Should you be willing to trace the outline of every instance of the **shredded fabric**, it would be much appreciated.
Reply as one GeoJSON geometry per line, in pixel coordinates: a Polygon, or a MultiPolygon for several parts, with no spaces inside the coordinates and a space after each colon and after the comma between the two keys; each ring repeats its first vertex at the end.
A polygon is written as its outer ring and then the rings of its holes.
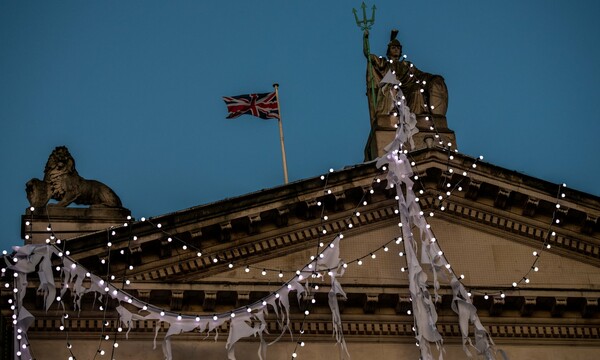
{"type": "Polygon", "coordinates": [[[414,148],[413,135],[418,132],[415,116],[406,105],[400,87],[394,86],[393,77],[386,76],[382,81],[396,100],[393,111],[398,115],[398,126],[394,140],[384,149],[386,153],[377,160],[376,167],[388,166],[388,188],[394,187],[396,191],[408,268],[409,288],[415,325],[415,334],[423,360],[433,359],[430,344],[435,344],[439,352],[439,360],[443,359],[443,339],[437,328],[437,314],[434,303],[440,299],[438,292],[441,280],[449,282],[453,290],[452,309],[459,315],[459,324],[463,340],[463,348],[468,357],[473,356],[467,347],[467,343],[474,347],[478,354],[489,360],[494,359],[495,352],[492,339],[479,320],[476,311],[462,284],[451,271],[443,271],[448,264],[425,220],[413,189],[413,173],[409,160],[403,150],[408,145],[414,148]],[[433,276],[434,297],[432,297],[428,289],[428,277],[423,268],[425,265],[429,267],[433,276]],[[469,337],[469,323],[474,326],[475,345],[473,345],[469,337]],[[420,244],[413,236],[413,228],[417,228],[419,232],[420,244]]]}
{"type": "MultiPolygon", "coordinates": [[[[137,321],[155,321],[154,349],[156,348],[158,335],[166,322],[168,329],[161,344],[165,360],[173,360],[171,339],[174,335],[193,331],[210,333],[215,332],[215,341],[217,340],[218,330],[224,323],[229,322],[229,335],[226,346],[228,360],[235,360],[235,344],[242,338],[254,336],[260,339],[258,354],[260,360],[266,360],[267,347],[280,339],[288,331],[291,336],[289,292],[296,291],[299,303],[311,291],[309,280],[317,272],[322,272],[321,276],[328,274],[331,279],[331,289],[329,295],[329,305],[332,312],[333,334],[345,357],[348,353],[343,335],[337,297],[345,298],[345,293],[336,278],[343,275],[342,261],[339,256],[339,235],[319,254],[318,258],[299,271],[296,276],[279,289],[249,308],[239,308],[224,314],[196,317],[184,316],[146,304],[109,282],[94,274],[90,273],[83,267],[51,245],[28,245],[21,247],[14,247],[14,264],[5,258],[8,267],[17,274],[15,285],[18,293],[16,307],[18,315],[15,327],[17,332],[25,334],[35,318],[23,305],[23,299],[27,290],[28,274],[37,271],[40,279],[40,284],[37,291],[43,296],[46,311],[56,302],[60,308],[65,309],[63,298],[69,289],[75,310],[81,311],[81,300],[84,294],[93,293],[97,301],[103,301],[106,295],[120,302],[116,308],[121,326],[127,329],[126,339],[137,321]],[[268,344],[264,340],[263,335],[267,333],[267,329],[265,317],[270,306],[274,310],[281,333],[274,341],[268,344]],[[61,276],[62,287],[58,298],[52,266],[53,257],[62,259],[61,276]],[[129,309],[137,309],[137,315],[129,309]]],[[[18,344],[25,359],[30,356],[26,340],[27,336],[22,336],[18,344]]]]}

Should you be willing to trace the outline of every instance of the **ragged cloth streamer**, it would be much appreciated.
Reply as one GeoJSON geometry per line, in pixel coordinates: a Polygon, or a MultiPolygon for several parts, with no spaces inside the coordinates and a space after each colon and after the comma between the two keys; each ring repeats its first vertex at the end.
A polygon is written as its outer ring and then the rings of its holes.
{"type": "Polygon", "coordinates": [[[16,305],[17,319],[16,317],[14,345],[16,350],[21,352],[21,358],[15,352],[15,359],[28,359],[32,358],[27,340],[27,331],[33,322],[35,318],[23,305],[23,300],[25,295],[28,282],[27,276],[38,268],[38,272],[40,283],[37,291],[43,295],[44,301],[44,307],[47,312],[56,296],[56,289],[52,272],[52,264],[51,260],[52,254],[56,253],[55,249],[45,245],[30,245],[32,244],[21,247],[13,247],[14,253],[12,258],[17,261],[12,265],[5,257],[9,269],[14,271],[17,275],[15,286],[17,290],[16,305]]]}
{"type": "MultiPolygon", "coordinates": [[[[252,307],[249,313],[246,308],[236,309],[226,314],[219,314],[216,321],[211,318],[202,317],[198,320],[192,319],[186,319],[178,320],[175,315],[160,315],[159,309],[147,308],[149,315],[143,316],[132,314],[123,307],[117,309],[121,317],[121,323],[126,325],[128,329],[133,326],[133,321],[154,319],[169,324],[169,329],[163,341],[163,350],[166,360],[173,360],[170,337],[177,334],[196,330],[200,332],[215,330],[228,320],[230,327],[229,335],[226,345],[228,360],[236,360],[234,349],[236,342],[243,338],[254,336],[259,337],[260,342],[258,354],[260,360],[267,360],[267,346],[277,342],[288,330],[291,335],[290,322],[290,314],[289,291],[296,291],[299,302],[308,289],[299,282],[303,280],[308,281],[314,273],[313,268],[317,271],[327,271],[332,280],[332,288],[330,292],[336,299],[334,304],[330,301],[334,326],[334,335],[341,348],[344,359],[348,353],[346,345],[341,328],[341,322],[337,300],[338,295],[345,298],[345,294],[335,276],[342,276],[344,271],[339,254],[339,248],[340,236],[333,240],[317,258],[307,265],[293,278],[284,286],[263,300],[265,305],[261,302],[252,307]],[[268,344],[264,340],[263,336],[266,332],[266,316],[268,309],[267,305],[271,305],[273,309],[282,332],[274,341],[268,344]],[[231,313],[237,314],[232,318],[231,313]]],[[[143,304],[135,299],[132,304],[141,309],[143,304]]],[[[157,324],[156,335],[160,329],[157,324]]],[[[121,295],[120,301],[126,298],[121,295]]]]}
{"type": "Polygon", "coordinates": [[[18,288],[19,292],[18,301],[20,307],[25,293],[27,282],[27,274],[32,273],[39,267],[38,273],[40,281],[40,284],[37,291],[43,295],[44,303],[44,307],[47,312],[56,296],[56,290],[52,268],[51,256],[58,252],[53,248],[46,245],[30,245],[19,247],[12,247],[15,252],[12,258],[18,261],[14,264],[9,264],[8,268],[18,273],[19,279],[18,288]]]}
{"type": "MultiPolygon", "coordinates": [[[[439,350],[442,345],[442,337],[437,328],[437,313],[435,308],[435,304],[427,288],[427,275],[423,270],[416,254],[417,244],[412,234],[411,229],[414,223],[409,214],[409,207],[406,202],[402,192],[402,188],[399,184],[396,187],[401,221],[403,225],[402,232],[405,243],[405,247],[409,276],[409,289],[412,301],[413,315],[415,323],[416,335],[420,350],[422,359],[427,360],[433,359],[430,347],[430,343],[434,343],[439,350]]],[[[409,179],[403,182],[406,187],[412,187],[412,181],[409,179]]],[[[443,353],[441,350],[439,359],[443,359],[443,353]]]]}
{"type": "MultiPolygon", "coordinates": [[[[33,315],[23,307],[21,307],[18,314],[16,328],[17,329],[16,334],[21,334],[26,335],[28,329],[31,325],[35,319],[33,315]]],[[[15,349],[20,349],[21,353],[21,357],[18,359],[31,359],[32,357],[29,349],[29,345],[27,342],[27,336],[21,336],[21,338],[17,337],[15,339],[15,349]]]]}
{"type": "Polygon", "coordinates": [[[263,338],[263,334],[266,330],[265,309],[261,309],[260,311],[251,313],[243,314],[237,316],[230,321],[230,327],[229,336],[226,345],[228,360],[236,360],[234,349],[235,343],[242,338],[253,336],[258,336],[260,341],[258,355],[260,360],[266,360],[266,352],[267,344],[263,338]]]}
{"type": "MultiPolygon", "coordinates": [[[[282,287],[254,305],[249,313],[246,308],[241,308],[222,314],[216,314],[216,320],[211,316],[192,317],[179,315],[142,302],[121,289],[98,276],[90,273],[82,266],[67,256],[63,256],[58,249],[50,245],[28,245],[21,247],[14,247],[15,252],[11,257],[17,261],[13,264],[5,258],[8,268],[14,271],[17,275],[15,282],[18,314],[15,333],[24,334],[15,346],[21,350],[22,358],[30,358],[26,332],[35,319],[23,305],[23,300],[27,287],[29,274],[37,270],[40,280],[38,291],[44,295],[44,307],[47,311],[57,299],[52,264],[52,256],[62,259],[61,276],[62,288],[60,292],[62,300],[68,288],[72,295],[74,309],[80,312],[82,295],[92,293],[100,300],[107,296],[117,300],[120,304],[116,308],[121,326],[127,328],[126,339],[137,321],[155,321],[154,349],[163,323],[168,323],[168,330],[162,342],[162,348],[165,360],[173,360],[171,336],[193,331],[210,333],[215,330],[215,342],[220,328],[225,322],[230,322],[230,331],[226,346],[228,360],[236,360],[234,349],[236,342],[245,337],[255,336],[260,338],[258,353],[260,360],[266,360],[266,348],[278,340],[288,331],[292,334],[290,327],[290,314],[289,291],[296,291],[299,302],[309,290],[308,280],[317,272],[327,273],[331,279],[331,289],[329,293],[329,304],[332,312],[333,334],[341,349],[342,359],[348,355],[346,344],[343,335],[337,297],[345,298],[345,293],[336,278],[342,276],[344,271],[339,254],[340,235],[321,252],[317,258],[303,268],[298,274],[282,287]],[[274,341],[266,345],[263,337],[267,329],[265,317],[268,311],[268,304],[274,309],[282,334],[274,341]],[[134,313],[129,309],[136,309],[138,313],[134,313]]],[[[64,305],[60,299],[59,304],[64,310],[64,305]]]]}
{"type": "Polygon", "coordinates": [[[70,289],[71,296],[73,297],[73,305],[75,310],[81,311],[81,301],[84,294],[88,292],[88,289],[83,286],[84,281],[86,276],[86,271],[83,267],[79,266],[69,258],[65,258],[63,261],[63,269],[64,277],[63,282],[69,286],[64,286],[61,290],[61,297],[63,297],[68,289],[70,289]]]}
{"type": "Polygon", "coordinates": [[[391,101],[392,107],[388,109],[390,114],[395,114],[398,118],[398,127],[395,139],[384,150],[389,151],[390,149],[399,149],[401,144],[409,144],[413,149],[415,146],[412,136],[419,132],[416,126],[417,122],[415,114],[411,112],[405,101],[405,98],[400,88],[400,82],[392,72],[389,69],[379,84],[380,90],[388,95],[390,99],[395,99],[395,101],[391,101]],[[401,141],[400,144],[396,142],[401,141]]]}
{"type": "Polygon", "coordinates": [[[341,238],[338,236],[328,245],[328,249],[333,249],[321,255],[325,255],[317,260],[317,271],[327,271],[331,279],[331,287],[328,296],[328,302],[332,315],[332,323],[334,336],[338,345],[340,346],[340,359],[347,359],[350,357],[343,333],[341,318],[338,301],[338,296],[345,300],[346,298],[346,294],[342,288],[341,284],[337,281],[337,277],[341,277],[344,273],[345,269],[343,266],[340,256],[340,248],[339,243],[341,238]]]}
{"type": "Polygon", "coordinates": [[[393,77],[385,75],[382,87],[390,88],[391,95],[395,92],[396,99],[393,111],[398,117],[398,126],[394,140],[385,149],[386,153],[377,160],[377,167],[388,166],[388,187],[395,187],[397,195],[409,275],[409,287],[411,298],[417,339],[423,360],[434,359],[429,343],[435,343],[439,351],[439,359],[443,358],[443,339],[437,328],[437,315],[434,304],[439,298],[438,292],[440,279],[450,282],[453,292],[452,309],[459,315],[459,324],[463,340],[463,348],[468,357],[472,356],[466,345],[470,344],[477,350],[477,354],[488,360],[495,359],[494,343],[477,316],[476,311],[462,284],[451,271],[445,271],[447,263],[423,215],[414,193],[412,180],[413,172],[404,150],[409,143],[414,148],[412,136],[417,133],[416,118],[406,105],[401,90],[397,87],[393,77]],[[433,275],[434,301],[428,289],[428,278],[421,265],[430,266],[433,275]],[[469,323],[474,326],[475,346],[469,338],[469,323]],[[413,236],[412,228],[419,228],[420,245],[413,236]],[[419,244],[421,251],[419,255],[419,244]]]}
{"type": "Polygon", "coordinates": [[[349,359],[350,357],[345,340],[342,327],[341,318],[338,301],[338,295],[342,297],[345,301],[346,295],[341,286],[339,282],[338,282],[333,275],[331,278],[331,289],[328,295],[328,302],[332,314],[332,318],[333,332],[337,343],[340,347],[340,359],[349,359]]]}
{"type": "Polygon", "coordinates": [[[461,332],[463,343],[463,349],[467,356],[472,357],[472,356],[466,345],[474,346],[469,336],[469,324],[474,325],[475,341],[475,347],[478,354],[482,354],[487,359],[495,359],[493,351],[493,342],[489,334],[482,325],[476,312],[476,308],[472,303],[465,289],[457,278],[451,279],[451,285],[453,293],[453,298],[451,306],[453,311],[459,316],[459,327],[461,332]]]}

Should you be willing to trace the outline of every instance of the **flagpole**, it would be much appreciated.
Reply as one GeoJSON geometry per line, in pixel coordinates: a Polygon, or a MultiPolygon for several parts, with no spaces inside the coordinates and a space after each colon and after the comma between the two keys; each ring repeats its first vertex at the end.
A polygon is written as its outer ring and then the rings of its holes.
{"type": "Polygon", "coordinates": [[[284,177],[284,183],[288,185],[288,176],[286,159],[284,143],[284,139],[282,123],[282,119],[279,100],[278,89],[279,85],[276,83],[272,85],[275,89],[275,90],[277,101],[279,117],[278,119],[280,139],[281,146],[282,158],[284,177]]]}

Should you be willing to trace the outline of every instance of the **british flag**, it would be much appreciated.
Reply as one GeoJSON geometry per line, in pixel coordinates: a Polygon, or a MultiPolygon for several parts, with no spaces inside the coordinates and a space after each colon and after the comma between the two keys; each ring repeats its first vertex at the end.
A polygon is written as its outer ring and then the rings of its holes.
{"type": "Polygon", "coordinates": [[[228,113],[227,119],[237,118],[241,115],[247,114],[264,119],[279,119],[278,100],[275,92],[270,93],[250,94],[227,97],[223,97],[227,107],[228,113]]]}

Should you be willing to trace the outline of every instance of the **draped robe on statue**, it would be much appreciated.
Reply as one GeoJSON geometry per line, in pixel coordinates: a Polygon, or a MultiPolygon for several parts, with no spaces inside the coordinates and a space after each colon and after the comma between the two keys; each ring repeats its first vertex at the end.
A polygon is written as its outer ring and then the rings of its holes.
{"type": "Polygon", "coordinates": [[[369,108],[371,121],[375,123],[378,116],[388,116],[393,108],[394,95],[389,88],[390,84],[379,84],[388,71],[392,71],[401,83],[400,87],[406,99],[407,104],[414,115],[429,114],[446,116],[448,98],[447,89],[443,77],[421,71],[405,60],[394,60],[372,54],[369,54],[368,60],[372,66],[372,73],[367,67],[367,95],[369,99],[369,108]],[[372,99],[373,93],[376,101],[372,99]],[[427,106],[433,106],[432,110],[427,106]]]}

